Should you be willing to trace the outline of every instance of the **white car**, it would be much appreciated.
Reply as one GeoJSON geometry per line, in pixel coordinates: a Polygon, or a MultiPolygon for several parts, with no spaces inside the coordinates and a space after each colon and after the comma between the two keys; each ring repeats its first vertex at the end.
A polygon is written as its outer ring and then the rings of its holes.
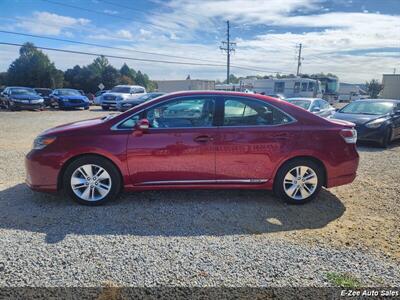
{"type": "Polygon", "coordinates": [[[105,93],[111,92],[109,91],[111,90],[101,90],[97,92],[96,91],[94,102],[95,105],[101,105],[101,96],[105,93]]]}
{"type": "Polygon", "coordinates": [[[147,93],[144,87],[136,85],[116,85],[110,92],[104,93],[101,97],[101,105],[103,110],[107,110],[111,108],[115,109],[118,102],[126,100],[133,100],[147,93]]]}
{"type": "Polygon", "coordinates": [[[312,113],[321,117],[328,118],[334,114],[335,112],[335,108],[331,106],[328,102],[323,99],[319,98],[288,98],[290,99],[286,99],[286,101],[291,103],[302,108],[311,112],[312,113]]]}

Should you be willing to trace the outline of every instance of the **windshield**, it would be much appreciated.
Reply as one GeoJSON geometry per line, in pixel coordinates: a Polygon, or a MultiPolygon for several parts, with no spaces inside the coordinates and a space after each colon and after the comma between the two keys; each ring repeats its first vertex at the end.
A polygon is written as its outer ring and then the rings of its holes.
{"type": "Polygon", "coordinates": [[[390,113],[393,110],[394,104],[390,102],[375,102],[361,101],[357,101],[349,104],[340,110],[340,112],[344,113],[353,114],[357,114],[378,115],[382,115],[390,113]]]}
{"type": "Polygon", "coordinates": [[[111,91],[111,92],[122,93],[130,93],[130,87],[114,87],[111,91]]]}
{"type": "Polygon", "coordinates": [[[286,100],[289,102],[297,106],[307,110],[309,109],[311,102],[312,101],[307,100],[303,100],[297,99],[299,100],[286,100]]]}
{"type": "Polygon", "coordinates": [[[61,90],[57,91],[59,92],[59,95],[66,95],[64,96],[73,95],[77,95],[81,96],[81,93],[80,92],[76,90],[68,89],[69,90],[65,89],[67,90],[61,90]]]}
{"type": "Polygon", "coordinates": [[[9,90],[12,95],[37,95],[37,94],[34,89],[28,88],[13,88],[9,90]]]}

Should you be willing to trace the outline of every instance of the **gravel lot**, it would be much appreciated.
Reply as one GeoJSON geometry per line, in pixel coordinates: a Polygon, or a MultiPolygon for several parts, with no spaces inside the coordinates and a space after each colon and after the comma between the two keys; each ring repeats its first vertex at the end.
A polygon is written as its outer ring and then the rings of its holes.
{"type": "Polygon", "coordinates": [[[327,278],[327,272],[348,273],[367,286],[400,286],[400,228],[399,224],[400,182],[400,142],[385,150],[365,145],[359,147],[361,158],[359,176],[353,184],[323,191],[315,201],[301,207],[284,205],[270,193],[262,191],[178,191],[144,192],[122,195],[119,200],[102,207],[88,207],[76,205],[64,196],[55,196],[31,192],[24,184],[24,155],[29,151],[33,138],[44,129],[63,123],[105,115],[102,111],[93,109],[89,111],[0,112],[0,286],[157,286],[329,286],[333,284],[327,278]]]}

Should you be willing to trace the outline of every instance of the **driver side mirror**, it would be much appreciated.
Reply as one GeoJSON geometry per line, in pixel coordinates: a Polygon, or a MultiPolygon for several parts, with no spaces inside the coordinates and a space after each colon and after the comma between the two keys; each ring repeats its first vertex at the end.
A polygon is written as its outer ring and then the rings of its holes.
{"type": "Polygon", "coordinates": [[[135,128],[140,131],[145,132],[150,128],[150,124],[148,120],[149,119],[141,119],[136,123],[135,128]]]}

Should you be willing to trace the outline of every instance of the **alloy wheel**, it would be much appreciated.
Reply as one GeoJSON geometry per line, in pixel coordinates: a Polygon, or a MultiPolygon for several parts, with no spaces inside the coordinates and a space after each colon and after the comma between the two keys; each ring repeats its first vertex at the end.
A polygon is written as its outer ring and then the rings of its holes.
{"type": "Polygon", "coordinates": [[[106,197],[109,193],[112,186],[112,182],[110,174],[103,168],[97,165],[93,164],[86,164],[77,168],[72,174],[70,182],[72,190],[78,197],[86,201],[97,201],[101,200],[106,197]]]}
{"type": "Polygon", "coordinates": [[[283,185],[284,191],[286,195],[295,200],[303,200],[311,196],[316,191],[318,184],[318,178],[316,172],[311,168],[307,166],[297,166],[292,169],[288,171],[284,178],[283,185]]]}

